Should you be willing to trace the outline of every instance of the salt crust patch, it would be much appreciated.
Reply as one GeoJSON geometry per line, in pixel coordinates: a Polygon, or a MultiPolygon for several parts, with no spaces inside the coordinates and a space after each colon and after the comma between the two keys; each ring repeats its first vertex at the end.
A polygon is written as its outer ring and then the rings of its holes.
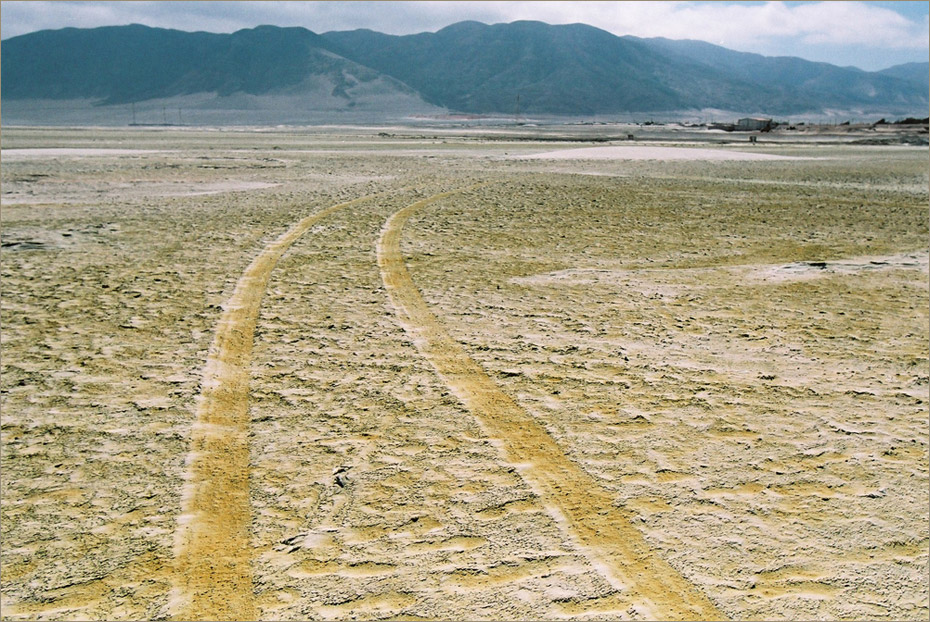
{"type": "Polygon", "coordinates": [[[909,253],[889,256],[853,258],[826,262],[797,262],[789,264],[774,266],[760,266],[748,274],[752,279],[768,282],[776,282],[806,280],[832,275],[843,275],[892,269],[916,269],[928,273],[928,253],[909,253]]]}
{"type": "Polygon", "coordinates": [[[704,161],[717,160],[721,161],[732,160],[797,160],[802,158],[769,154],[716,149],[648,146],[607,146],[561,150],[518,157],[520,159],[573,160],[699,160],[704,161]]]}
{"type": "Polygon", "coordinates": [[[510,279],[511,283],[529,285],[622,285],[629,286],[636,282],[640,286],[633,288],[647,295],[678,295],[680,288],[666,281],[663,277],[706,274],[724,272],[743,277],[746,282],[760,282],[777,283],[789,281],[801,281],[834,275],[844,275],[893,269],[915,269],[927,273],[930,268],[930,254],[917,252],[886,256],[873,256],[821,262],[797,262],[785,264],[760,264],[718,267],[714,268],[691,268],[677,269],[655,268],[627,270],[614,270],[583,268],[568,269],[548,273],[510,279]],[[648,274],[654,274],[659,280],[648,279],[648,274]]]}
{"type": "MultiPolygon", "coordinates": [[[[144,196],[181,197],[219,194],[227,192],[242,192],[275,187],[281,184],[268,182],[227,180],[220,182],[157,183],[139,182],[110,184],[110,191],[121,191],[126,196],[144,196]]],[[[86,195],[93,193],[96,198],[95,188],[91,187],[85,190],[83,194],[72,196],[57,195],[53,199],[44,194],[17,196],[4,195],[1,200],[4,206],[39,204],[52,202],[62,204],[87,202],[90,198],[86,195]]]]}
{"type": "Polygon", "coordinates": [[[163,196],[191,196],[215,194],[226,192],[233,192],[253,190],[275,187],[280,184],[265,182],[239,181],[228,181],[224,182],[203,184],[190,190],[182,191],[169,191],[164,193],[163,196]]]}
{"type": "Polygon", "coordinates": [[[16,149],[3,149],[0,153],[3,159],[10,161],[39,158],[62,157],[81,157],[139,155],[165,152],[161,150],[126,149],[92,148],[18,148],[16,149]]]}

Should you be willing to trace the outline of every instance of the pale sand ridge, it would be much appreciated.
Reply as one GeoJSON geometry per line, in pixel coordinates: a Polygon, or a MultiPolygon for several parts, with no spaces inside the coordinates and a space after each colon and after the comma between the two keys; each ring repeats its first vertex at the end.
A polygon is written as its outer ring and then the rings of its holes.
{"type": "Polygon", "coordinates": [[[643,604],[652,619],[724,619],[713,603],[650,548],[639,531],[632,526],[625,512],[615,506],[612,496],[597,484],[593,478],[568,458],[544,428],[495,384],[487,374],[444,329],[438,319],[429,309],[412,280],[399,247],[404,225],[413,213],[427,205],[472,188],[438,194],[414,203],[391,216],[384,226],[377,248],[378,261],[384,283],[401,323],[425,357],[430,361],[454,393],[474,415],[490,437],[498,443],[506,459],[515,465],[562,527],[581,545],[588,557],[616,589],[624,591],[643,604]]]}

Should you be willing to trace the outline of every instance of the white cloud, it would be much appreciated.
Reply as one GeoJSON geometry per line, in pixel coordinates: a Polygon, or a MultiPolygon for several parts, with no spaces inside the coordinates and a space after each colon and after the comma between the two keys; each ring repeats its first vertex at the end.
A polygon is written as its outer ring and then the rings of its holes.
{"type": "Polygon", "coordinates": [[[750,5],[719,2],[476,2],[468,4],[482,5],[499,16],[501,22],[516,19],[537,19],[551,23],[583,22],[594,25],[619,35],[628,34],[645,37],[691,38],[747,47],[782,38],[799,38],[807,43],[818,44],[865,45],[871,47],[893,47],[919,50],[928,48],[928,27],[926,18],[922,23],[916,23],[892,10],[860,2],[821,2],[790,6],[782,2],[769,2],[750,5]]]}

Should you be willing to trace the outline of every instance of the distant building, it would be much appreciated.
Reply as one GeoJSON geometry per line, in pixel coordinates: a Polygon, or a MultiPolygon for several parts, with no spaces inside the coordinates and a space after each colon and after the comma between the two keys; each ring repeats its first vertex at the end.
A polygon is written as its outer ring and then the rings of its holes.
{"type": "Polygon", "coordinates": [[[773,126],[772,118],[750,117],[738,119],[735,130],[740,131],[761,131],[766,132],[771,130],[773,126]]]}

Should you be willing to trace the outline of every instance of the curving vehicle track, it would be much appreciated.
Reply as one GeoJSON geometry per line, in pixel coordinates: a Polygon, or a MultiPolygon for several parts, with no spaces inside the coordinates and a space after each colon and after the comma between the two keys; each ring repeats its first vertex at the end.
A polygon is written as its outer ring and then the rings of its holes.
{"type": "Polygon", "coordinates": [[[631,600],[643,606],[648,617],[655,619],[724,619],[723,614],[699,590],[689,583],[649,546],[608,492],[599,486],[593,478],[568,458],[542,426],[496,385],[487,374],[446,331],[421,297],[406,267],[399,245],[404,225],[413,213],[425,206],[456,193],[446,192],[421,200],[395,213],[386,223],[378,247],[378,259],[385,285],[401,321],[411,338],[458,398],[467,406],[493,440],[499,443],[506,460],[516,466],[522,476],[536,491],[549,511],[582,547],[594,564],[616,589],[627,593],[631,600]]]}
{"type": "MultiPolygon", "coordinates": [[[[612,586],[654,619],[723,619],[721,612],[700,592],[651,549],[609,493],[566,455],[544,428],[493,382],[484,370],[448,335],[421,297],[408,272],[399,247],[404,225],[413,213],[425,206],[478,186],[431,195],[400,210],[387,220],[377,246],[377,258],[385,287],[406,331],[456,396],[468,407],[491,439],[500,444],[504,456],[538,494],[547,510],[577,543],[612,586]]],[[[316,223],[335,212],[374,198],[370,196],[337,205],[305,218],[268,245],[242,274],[219,322],[204,372],[188,460],[189,470],[182,500],[183,511],[176,536],[176,557],[171,608],[178,619],[248,619],[258,617],[252,594],[249,487],[248,395],[252,341],[261,301],[274,267],[284,252],[316,223]]]]}
{"type": "Polygon", "coordinates": [[[248,403],[250,364],[254,331],[262,298],[272,271],[283,253],[316,223],[337,211],[373,198],[367,196],[330,207],[303,219],[265,247],[240,277],[219,321],[203,373],[201,394],[198,398],[197,418],[192,429],[187,479],[182,495],[182,511],[176,536],[174,583],[171,606],[176,619],[258,619],[252,596],[249,489],[248,403]]]}

